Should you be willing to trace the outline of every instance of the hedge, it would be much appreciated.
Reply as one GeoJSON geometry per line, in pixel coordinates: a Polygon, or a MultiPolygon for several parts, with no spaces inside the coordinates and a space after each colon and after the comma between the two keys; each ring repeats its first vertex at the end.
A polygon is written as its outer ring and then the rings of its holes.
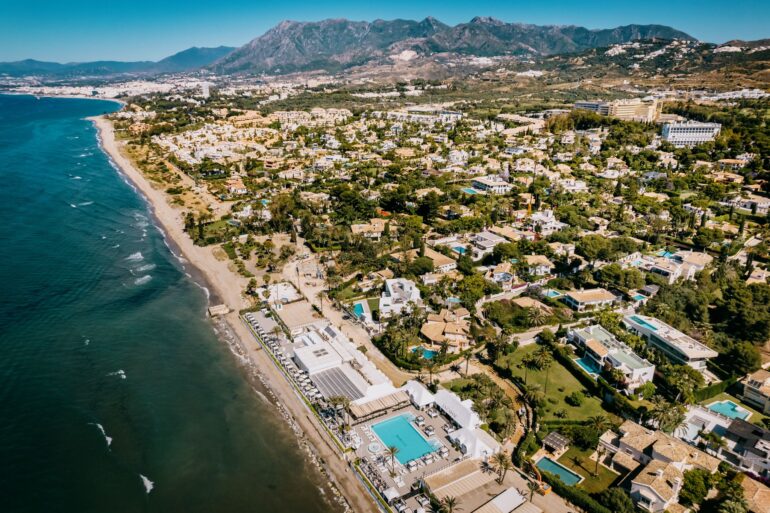
{"type": "Polygon", "coordinates": [[[724,381],[718,382],[696,390],[693,395],[696,402],[700,402],[711,398],[725,391],[737,382],[737,377],[732,377],[724,381]]]}

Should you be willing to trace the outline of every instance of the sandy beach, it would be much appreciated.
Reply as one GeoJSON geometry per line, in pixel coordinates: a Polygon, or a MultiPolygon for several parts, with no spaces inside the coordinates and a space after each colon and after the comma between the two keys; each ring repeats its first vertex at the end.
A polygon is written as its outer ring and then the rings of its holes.
{"type": "Polygon", "coordinates": [[[155,188],[122,152],[120,142],[116,140],[111,122],[103,117],[90,118],[99,131],[101,146],[126,177],[149,201],[152,212],[171,243],[181,252],[183,258],[198,271],[217,300],[229,307],[231,313],[223,317],[228,329],[237,340],[242,350],[264,379],[276,400],[291,417],[289,421],[301,431],[300,442],[309,444],[317,462],[321,464],[327,476],[343,495],[352,510],[358,512],[379,511],[377,505],[345,461],[343,456],[330,439],[317,419],[313,416],[266,354],[262,351],[250,332],[239,319],[238,310],[250,305],[243,295],[248,280],[229,269],[227,260],[218,260],[212,252],[211,248],[196,246],[183,230],[183,211],[169,204],[167,194],[155,188]]]}

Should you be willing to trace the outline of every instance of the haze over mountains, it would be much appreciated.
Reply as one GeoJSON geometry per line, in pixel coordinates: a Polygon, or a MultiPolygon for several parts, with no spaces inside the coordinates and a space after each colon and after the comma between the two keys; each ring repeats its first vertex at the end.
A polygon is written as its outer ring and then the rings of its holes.
{"type": "Polygon", "coordinates": [[[438,53],[451,53],[470,56],[525,55],[542,56],[574,52],[642,39],[695,39],[683,32],[663,25],[630,25],[609,29],[592,30],[576,26],[541,26],[517,23],[506,23],[490,17],[475,17],[467,23],[449,26],[432,17],[420,21],[408,20],[376,20],[372,22],[331,19],[315,22],[284,21],[240,48],[191,48],[157,62],[128,62],[108,61],[62,64],[29,60],[0,64],[0,74],[15,76],[35,75],[52,77],[99,76],[122,74],[154,74],[188,71],[204,68],[224,74],[243,73],[285,73],[314,70],[337,71],[359,65],[384,61],[395,55],[430,55],[438,53]]]}
{"type": "Polygon", "coordinates": [[[34,75],[65,79],[71,77],[94,76],[102,76],[128,74],[149,74],[173,73],[197,70],[214,62],[236,49],[232,47],[221,46],[214,48],[205,48],[193,47],[170,56],[158,61],[136,61],[132,62],[114,61],[100,61],[77,63],[60,63],[40,61],[31,59],[4,63],[0,63],[0,75],[5,74],[11,76],[25,76],[34,75]]]}

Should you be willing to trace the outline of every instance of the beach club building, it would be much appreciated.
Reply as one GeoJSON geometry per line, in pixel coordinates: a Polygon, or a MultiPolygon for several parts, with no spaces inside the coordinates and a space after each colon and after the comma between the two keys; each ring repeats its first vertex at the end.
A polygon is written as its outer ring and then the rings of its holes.
{"type": "Polygon", "coordinates": [[[473,404],[470,399],[462,400],[455,393],[440,388],[434,395],[435,406],[457,425],[458,429],[448,433],[449,439],[460,451],[464,455],[470,458],[477,458],[486,459],[501,449],[499,443],[480,427],[482,423],[480,417],[473,409],[473,404]]]}
{"type": "Polygon", "coordinates": [[[336,328],[328,324],[321,328],[313,328],[293,338],[292,347],[292,358],[300,370],[304,371],[326,400],[332,397],[346,397],[353,404],[363,404],[390,396],[398,392],[391,382],[364,354],[360,352],[350,340],[336,328]]]}
{"type": "Polygon", "coordinates": [[[719,356],[717,352],[667,324],[655,318],[642,315],[635,314],[623,316],[623,323],[629,331],[641,337],[651,346],[660,351],[673,362],[679,364],[686,364],[703,373],[707,371],[707,360],[719,356]]]}

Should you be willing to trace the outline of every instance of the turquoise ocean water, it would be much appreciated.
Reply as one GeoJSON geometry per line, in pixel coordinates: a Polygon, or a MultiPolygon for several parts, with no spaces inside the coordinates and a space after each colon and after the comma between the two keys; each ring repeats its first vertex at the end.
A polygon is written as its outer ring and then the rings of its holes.
{"type": "Polygon", "coordinates": [[[57,513],[202,512],[335,512],[322,496],[319,477],[305,459],[291,433],[273,407],[258,396],[226,344],[219,341],[205,315],[206,293],[187,276],[155,227],[144,201],[119,175],[98,147],[96,129],[84,117],[118,109],[115,103],[87,100],[0,96],[0,397],[0,511],[57,513]]]}

